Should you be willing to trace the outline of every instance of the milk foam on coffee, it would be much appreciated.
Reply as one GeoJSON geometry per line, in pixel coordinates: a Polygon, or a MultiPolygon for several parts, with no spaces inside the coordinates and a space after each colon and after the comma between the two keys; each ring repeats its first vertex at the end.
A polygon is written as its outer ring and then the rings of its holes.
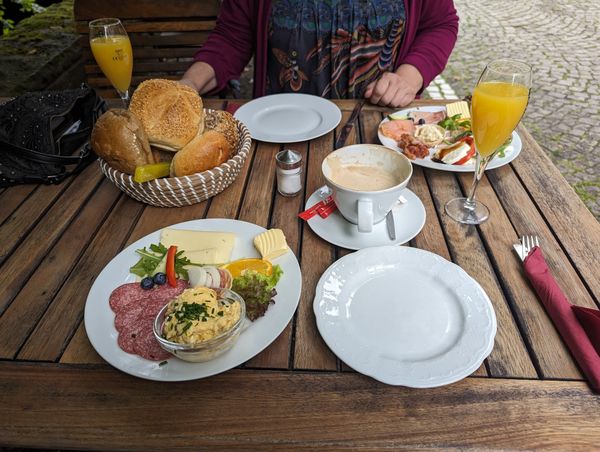
{"type": "Polygon", "coordinates": [[[395,186],[402,182],[398,176],[379,165],[369,165],[354,163],[343,164],[337,156],[331,156],[327,158],[331,172],[330,177],[331,181],[341,186],[352,190],[361,191],[377,191],[387,189],[395,186]]]}

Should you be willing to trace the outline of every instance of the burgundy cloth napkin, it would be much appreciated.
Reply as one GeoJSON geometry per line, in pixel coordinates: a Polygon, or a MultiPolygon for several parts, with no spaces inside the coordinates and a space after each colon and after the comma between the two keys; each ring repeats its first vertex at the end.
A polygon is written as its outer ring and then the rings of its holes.
{"type": "Polygon", "coordinates": [[[600,311],[595,309],[573,305],[572,309],[584,330],[585,330],[597,353],[600,357],[600,311]]]}
{"type": "Polygon", "coordinates": [[[233,115],[237,110],[240,106],[240,104],[229,102],[228,102],[225,110],[231,114],[233,115]]]}
{"type": "Polygon", "coordinates": [[[534,248],[524,260],[524,269],[526,274],[558,331],[586,376],[592,389],[596,392],[600,392],[600,356],[579,321],[572,306],[558,285],[550,272],[541,250],[538,246],[534,248]]]}

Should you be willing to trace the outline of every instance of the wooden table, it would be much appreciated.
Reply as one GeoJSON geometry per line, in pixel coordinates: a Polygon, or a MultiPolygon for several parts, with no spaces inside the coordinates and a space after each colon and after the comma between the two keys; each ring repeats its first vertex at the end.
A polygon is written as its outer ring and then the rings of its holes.
{"type": "MultiPolygon", "coordinates": [[[[422,231],[408,245],[435,252],[461,266],[484,287],[495,308],[498,324],[495,346],[488,360],[469,378],[445,387],[423,390],[388,386],[350,370],[326,347],[316,328],[312,305],[317,279],[333,261],[348,253],[323,241],[296,217],[310,194],[323,183],[320,162],[333,148],[335,133],[307,142],[285,145],[302,153],[306,166],[305,192],[289,199],[276,194],[274,156],[283,146],[256,142],[241,174],[231,187],[207,202],[183,208],[154,208],[135,201],[114,188],[94,163],[80,175],[57,186],[20,186],[0,191],[0,444],[11,446],[92,449],[228,448],[251,449],[265,446],[304,449],[393,447],[398,448],[540,448],[587,449],[600,444],[600,398],[592,393],[527,281],[511,245],[523,234],[540,234],[544,252],[562,289],[575,304],[594,307],[600,298],[600,226],[525,129],[519,128],[524,151],[512,164],[487,172],[478,190],[478,198],[491,208],[491,219],[478,228],[455,224],[442,212],[445,201],[468,190],[472,176],[422,169],[416,165],[409,187],[424,203],[428,219],[422,231]],[[98,273],[124,246],[157,229],[186,220],[211,217],[240,219],[266,227],[282,227],[302,267],[303,285],[299,308],[284,332],[267,349],[241,367],[210,378],[180,383],[161,383],[139,379],[117,371],[99,357],[88,342],[82,321],[87,292],[98,273]]],[[[361,113],[359,134],[352,133],[347,142],[375,143],[383,109],[367,106],[361,113]]],[[[339,101],[345,122],[355,101],[339,101]]],[[[209,107],[223,107],[222,101],[205,101],[209,107]]]]}

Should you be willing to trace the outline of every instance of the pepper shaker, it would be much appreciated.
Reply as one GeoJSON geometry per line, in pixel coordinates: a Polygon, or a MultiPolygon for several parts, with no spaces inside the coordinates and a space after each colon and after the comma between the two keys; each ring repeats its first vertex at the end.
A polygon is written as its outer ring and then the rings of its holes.
{"type": "Polygon", "coordinates": [[[299,193],[302,189],[302,156],[298,153],[292,150],[287,149],[281,151],[276,154],[276,164],[277,188],[279,193],[284,196],[293,196],[299,193]]]}

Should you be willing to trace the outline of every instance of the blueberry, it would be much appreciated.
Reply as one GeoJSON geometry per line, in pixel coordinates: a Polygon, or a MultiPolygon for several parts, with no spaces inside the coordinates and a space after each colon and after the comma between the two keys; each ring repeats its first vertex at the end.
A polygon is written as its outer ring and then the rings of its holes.
{"type": "Polygon", "coordinates": [[[140,284],[142,288],[142,289],[147,290],[151,289],[154,285],[154,282],[152,277],[147,277],[143,278],[140,284]]]}
{"type": "Polygon", "coordinates": [[[157,273],[156,273],[153,278],[154,283],[158,285],[164,285],[167,281],[166,274],[161,272],[157,273]]]}
{"type": "Polygon", "coordinates": [[[423,125],[425,124],[425,120],[426,119],[423,118],[419,119],[418,123],[419,125],[423,125]]]}

